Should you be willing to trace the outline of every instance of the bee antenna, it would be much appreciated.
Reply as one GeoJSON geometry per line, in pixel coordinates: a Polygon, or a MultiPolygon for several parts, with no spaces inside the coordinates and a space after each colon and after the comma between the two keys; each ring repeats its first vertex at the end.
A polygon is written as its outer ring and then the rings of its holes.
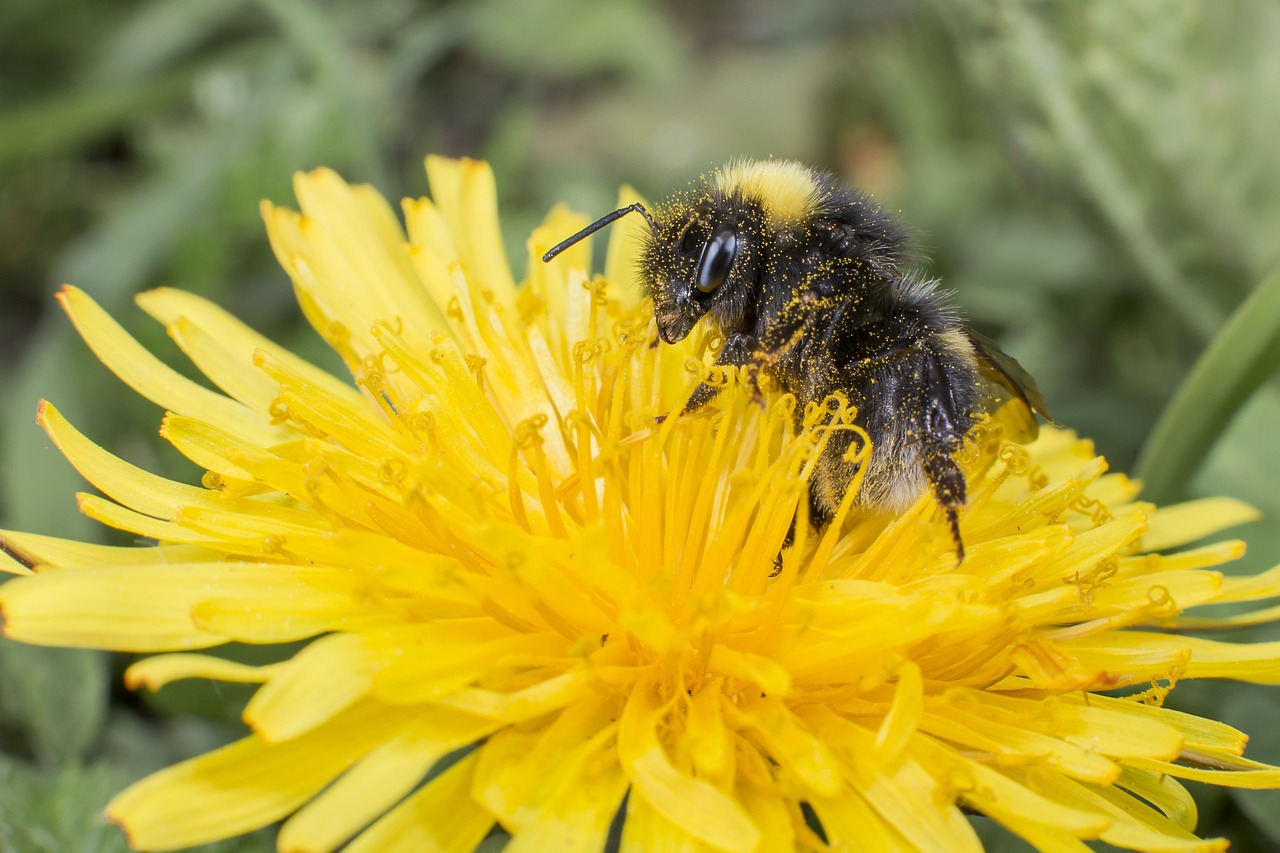
{"type": "Polygon", "coordinates": [[[600,230],[630,212],[639,212],[645,219],[652,231],[657,232],[658,228],[657,224],[649,213],[641,203],[637,202],[607,214],[579,231],[550,249],[542,257],[543,263],[548,262],[583,239],[600,230]]]}

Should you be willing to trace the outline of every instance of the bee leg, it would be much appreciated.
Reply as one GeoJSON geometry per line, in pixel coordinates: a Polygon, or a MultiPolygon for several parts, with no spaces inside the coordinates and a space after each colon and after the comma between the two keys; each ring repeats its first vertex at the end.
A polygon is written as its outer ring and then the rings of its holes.
{"type": "Polygon", "coordinates": [[[954,458],[962,443],[968,417],[953,398],[949,373],[943,361],[936,354],[930,353],[926,358],[923,372],[925,381],[922,468],[932,488],[936,502],[945,512],[956,547],[957,563],[964,560],[964,547],[958,524],[958,509],[966,503],[966,483],[962,470],[954,458]]]}
{"type": "Polygon", "coordinates": [[[799,513],[792,516],[791,522],[783,541],[773,559],[773,567],[769,577],[777,577],[781,572],[784,566],[783,552],[790,548],[794,545],[799,513]]]}
{"type": "MultiPolygon", "coordinates": [[[[730,366],[741,367],[747,364],[751,359],[755,341],[755,337],[739,332],[731,332],[727,337],[715,362],[716,366],[730,366]]],[[[712,401],[722,391],[722,386],[711,384],[703,381],[692,392],[680,414],[688,414],[697,411],[712,401]]]]}
{"type": "Polygon", "coordinates": [[[957,565],[964,560],[965,552],[958,522],[958,509],[966,502],[966,484],[962,471],[950,453],[934,448],[927,448],[924,456],[923,467],[927,478],[931,484],[936,502],[944,511],[956,547],[957,565]]]}

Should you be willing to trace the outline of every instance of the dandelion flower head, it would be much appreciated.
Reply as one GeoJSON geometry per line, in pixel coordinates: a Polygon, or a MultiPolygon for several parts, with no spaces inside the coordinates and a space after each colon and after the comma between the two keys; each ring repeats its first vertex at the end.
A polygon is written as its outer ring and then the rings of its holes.
{"type": "Polygon", "coordinates": [[[700,331],[678,345],[655,345],[651,309],[631,282],[637,236],[622,222],[611,232],[604,275],[592,277],[586,242],[544,266],[536,258],[585,220],[559,208],[529,238],[527,278],[517,285],[502,247],[492,174],[483,162],[427,159],[433,198],[404,202],[402,223],[378,193],[322,169],[296,178],[300,212],[263,204],[270,240],[310,323],[343,359],[354,381],[321,371],[192,294],[162,288],[138,298],[219,391],[188,380],[143,349],[82,291],[67,287],[59,299],[90,348],[130,387],[166,410],[160,434],[206,471],[200,486],[165,480],[110,455],[44,403],[38,417],[54,443],[101,493],[78,496],[84,514],[155,544],[111,548],[16,532],[0,533],[15,578],[0,589],[5,635],[22,641],[148,653],[126,672],[130,685],[154,689],[180,678],[209,678],[260,685],[244,711],[248,737],[149,776],[118,795],[107,811],[140,850],[173,850],[280,822],[281,851],[469,851],[497,828],[511,835],[508,851],[601,850],[613,826],[622,851],[980,850],[967,813],[984,814],[1042,850],[1083,850],[1086,839],[1138,850],[1220,850],[1226,842],[1195,837],[1196,807],[1179,779],[1246,787],[1280,787],[1280,770],[1243,758],[1245,736],[1229,726],[1162,707],[1165,694],[1180,678],[1280,681],[1280,645],[1219,643],[1162,632],[1190,607],[1280,595],[1280,574],[1228,579],[1212,567],[1242,553],[1238,541],[1157,554],[1252,517],[1250,509],[1223,498],[1156,510],[1073,433],[1048,427],[1027,447],[1005,441],[997,419],[976,428],[962,453],[971,495],[959,518],[968,554],[958,566],[947,524],[927,495],[899,517],[865,515],[848,501],[823,531],[796,525],[796,542],[775,565],[823,441],[855,425],[839,397],[804,412],[793,435],[793,397],[755,394],[733,372],[711,368],[718,336],[700,331]],[[229,643],[306,643],[281,663],[247,667],[201,651],[229,643]],[[725,386],[712,414],[669,418],[704,375],[725,386]]]}

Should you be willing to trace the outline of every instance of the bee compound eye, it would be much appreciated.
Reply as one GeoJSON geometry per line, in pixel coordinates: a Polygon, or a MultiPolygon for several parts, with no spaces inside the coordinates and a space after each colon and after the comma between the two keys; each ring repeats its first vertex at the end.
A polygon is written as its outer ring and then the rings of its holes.
{"type": "Polygon", "coordinates": [[[737,252],[738,242],[733,224],[723,223],[715,228],[703,248],[697,270],[696,287],[704,293],[712,293],[726,281],[737,252]]]}

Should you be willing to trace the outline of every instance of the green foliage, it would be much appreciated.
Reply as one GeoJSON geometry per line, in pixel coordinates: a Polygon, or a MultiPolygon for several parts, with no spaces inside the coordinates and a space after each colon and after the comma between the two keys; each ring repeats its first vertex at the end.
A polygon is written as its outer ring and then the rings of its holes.
{"type": "Polygon", "coordinates": [[[35,756],[49,762],[81,760],[99,736],[107,711],[107,676],[102,653],[88,650],[47,648],[0,642],[0,721],[29,734],[28,742],[35,756]]]}
{"type": "MultiPolygon", "coordinates": [[[[489,158],[497,172],[511,257],[522,267],[524,234],[559,199],[596,214],[609,208],[622,181],[656,198],[729,157],[778,155],[816,162],[868,189],[910,223],[969,318],[1033,370],[1060,420],[1094,438],[1116,467],[1128,469],[1138,455],[1158,497],[1232,493],[1280,518],[1280,457],[1273,450],[1280,405],[1275,383],[1280,201],[1275,92],[1280,91],[1280,5],[1239,0],[1128,3],[1012,0],[798,0],[792,3],[547,0],[347,4],[317,0],[13,0],[0,5],[0,267],[0,525],[84,538],[109,536],[73,513],[72,492],[85,486],[33,424],[36,399],[48,396],[94,439],[141,466],[189,482],[195,469],[155,438],[160,411],[131,395],[90,357],[53,306],[52,294],[64,280],[86,288],[149,346],[170,359],[176,350],[128,304],[135,292],[166,283],[203,293],[303,355],[340,368],[299,319],[287,281],[272,260],[256,210],[260,197],[290,204],[289,173],[325,164],[394,196],[425,192],[421,156],[433,152],[489,158]]],[[[120,674],[108,655],[0,647],[0,850],[120,850],[120,836],[97,817],[104,801],[130,778],[225,740],[243,696],[202,685],[175,685],[144,701],[153,716],[140,717],[106,695],[120,674]]],[[[1280,843],[1267,794],[1224,795],[1199,790],[1204,831],[1230,833],[1241,850],[1280,843]]],[[[1180,685],[1173,698],[1240,716],[1262,760],[1277,760],[1269,740],[1272,694],[1180,685]]],[[[1271,522],[1248,529],[1253,569],[1280,559],[1280,527],[1271,522]]],[[[216,850],[266,850],[270,839],[258,837],[216,850]]]]}

